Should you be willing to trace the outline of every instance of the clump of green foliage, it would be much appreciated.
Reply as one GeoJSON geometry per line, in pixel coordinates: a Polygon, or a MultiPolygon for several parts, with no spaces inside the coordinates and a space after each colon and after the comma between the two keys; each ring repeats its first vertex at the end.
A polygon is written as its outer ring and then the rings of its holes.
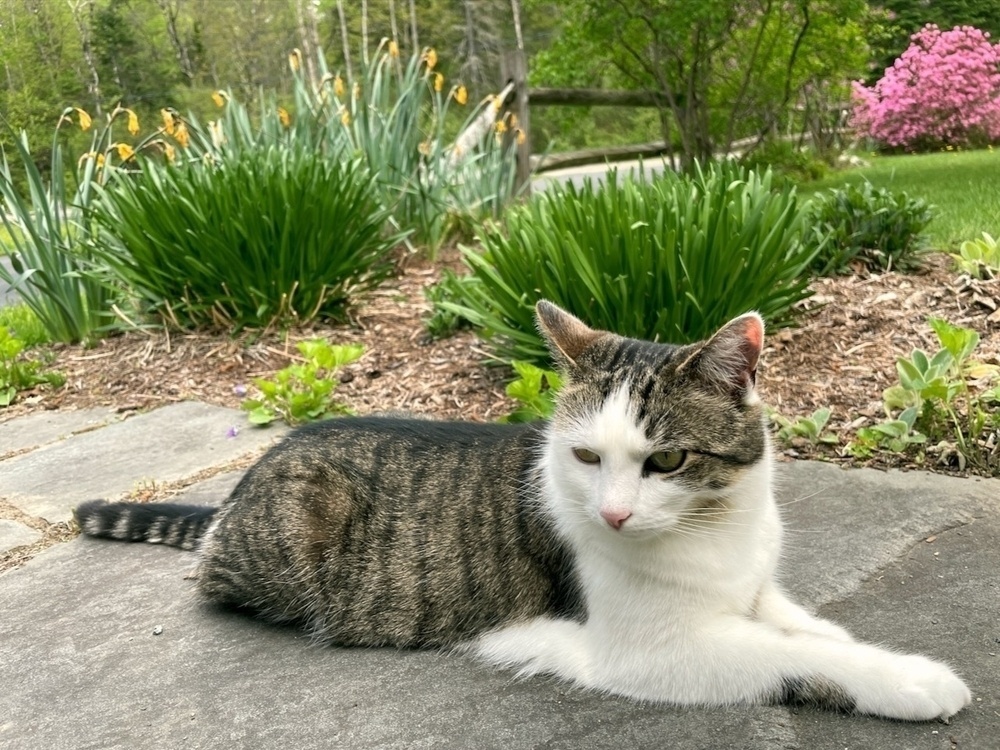
{"type": "Polygon", "coordinates": [[[389,253],[401,237],[384,233],[388,214],[378,201],[373,177],[359,162],[326,160],[302,149],[263,147],[222,157],[218,160],[169,167],[145,161],[138,172],[112,180],[92,206],[91,214],[99,231],[99,254],[148,310],[177,327],[286,325],[343,316],[345,307],[357,294],[379,285],[394,270],[389,253]]]}
{"type": "Polygon", "coordinates": [[[961,243],[958,253],[952,254],[960,271],[978,279],[992,279],[1000,277],[1000,244],[989,234],[984,232],[981,239],[969,240],[961,243]]]}
{"type": "Polygon", "coordinates": [[[825,407],[815,410],[811,416],[801,417],[794,420],[782,415],[776,411],[770,411],[769,416],[772,422],[779,427],[777,434],[778,439],[786,444],[791,444],[797,439],[804,440],[813,445],[836,445],[839,441],[838,435],[825,430],[831,415],[831,410],[825,407]]]}
{"type": "Polygon", "coordinates": [[[801,183],[822,179],[830,170],[830,166],[814,150],[799,147],[790,141],[773,140],[767,142],[744,157],[743,162],[748,168],[761,172],[771,169],[775,176],[777,182],[789,181],[793,183],[801,183]]]}
{"type": "Polygon", "coordinates": [[[49,335],[41,321],[28,305],[24,303],[0,306],[0,326],[6,327],[11,335],[22,341],[26,349],[50,342],[49,335]]]}
{"type": "Polygon", "coordinates": [[[688,176],[668,172],[650,181],[622,179],[612,172],[603,186],[554,186],[509,212],[503,225],[487,224],[479,234],[482,250],[463,248],[464,257],[475,282],[452,286],[453,298],[436,305],[472,322],[498,360],[546,364],[549,356],[534,326],[534,302],[547,298],[594,326],[643,339],[680,343],[704,339],[733,317],[754,308],[774,326],[792,324],[796,303],[809,296],[807,269],[822,243],[802,242],[807,231],[793,187],[773,190],[770,172],[761,175],[732,164],[713,165],[688,176]]]}
{"type": "Polygon", "coordinates": [[[506,386],[506,395],[519,403],[517,409],[499,421],[511,423],[518,423],[550,418],[554,410],[556,396],[563,386],[563,378],[554,371],[540,368],[527,362],[515,361],[512,365],[518,377],[506,386]]]}
{"type": "Polygon", "coordinates": [[[954,326],[942,319],[931,317],[928,321],[942,348],[932,356],[916,348],[908,358],[898,358],[896,367],[900,382],[882,393],[888,420],[872,427],[859,429],[856,438],[846,449],[852,456],[867,457],[878,451],[903,452],[912,446],[946,443],[955,445],[960,469],[968,466],[994,474],[1000,467],[1000,449],[997,444],[1000,427],[1000,386],[990,387],[1000,368],[973,360],[972,355],[981,338],[975,330],[954,326]]]}
{"type": "Polygon", "coordinates": [[[259,398],[245,399],[240,407],[247,412],[250,423],[261,425],[280,419],[293,426],[330,417],[352,413],[349,408],[334,399],[334,392],[339,383],[335,376],[336,371],[360,358],[364,351],[363,345],[332,345],[323,339],[311,339],[297,344],[297,349],[305,361],[290,365],[277,372],[273,380],[259,378],[252,381],[262,394],[259,398]]]}
{"type": "Polygon", "coordinates": [[[42,385],[53,387],[61,387],[66,380],[59,372],[42,372],[43,362],[22,357],[25,347],[25,343],[11,334],[7,327],[0,325],[0,408],[12,404],[18,392],[42,385]]]}
{"type": "Polygon", "coordinates": [[[924,232],[933,217],[932,207],[924,200],[882,188],[875,188],[868,181],[858,185],[849,184],[814,196],[809,211],[809,220],[817,231],[815,236],[824,238],[825,243],[813,262],[813,271],[820,275],[831,275],[851,272],[854,266],[860,265],[872,271],[911,270],[919,266],[926,243],[924,232]]]}

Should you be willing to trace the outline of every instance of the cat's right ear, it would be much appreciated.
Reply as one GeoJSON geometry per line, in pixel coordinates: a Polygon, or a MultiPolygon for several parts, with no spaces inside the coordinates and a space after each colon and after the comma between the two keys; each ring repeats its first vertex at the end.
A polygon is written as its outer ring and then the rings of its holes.
{"type": "Polygon", "coordinates": [[[535,307],[537,324],[554,359],[560,364],[566,367],[576,366],[576,360],[585,349],[601,336],[601,332],[592,329],[576,317],[547,300],[539,300],[535,307]]]}

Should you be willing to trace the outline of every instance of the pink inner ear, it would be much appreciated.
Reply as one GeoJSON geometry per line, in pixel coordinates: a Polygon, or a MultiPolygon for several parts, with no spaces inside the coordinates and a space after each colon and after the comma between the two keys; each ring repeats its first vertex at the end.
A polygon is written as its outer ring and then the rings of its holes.
{"type": "Polygon", "coordinates": [[[755,317],[746,318],[743,332],[744,338],[742,349],[747,359],[748,369],[752,371],[756,370],[758,359],[762,348],[764,331],[760,320],[755,317]]]}

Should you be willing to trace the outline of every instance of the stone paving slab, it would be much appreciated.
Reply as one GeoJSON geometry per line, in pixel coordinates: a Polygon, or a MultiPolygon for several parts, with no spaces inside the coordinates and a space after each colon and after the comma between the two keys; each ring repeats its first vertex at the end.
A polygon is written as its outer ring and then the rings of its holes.
{"type": "Polygon", "coordinates": [[[0,473],[0,495],[28,514],[53,522],[69,520],[72,507],[88,499],[117,497],[132,490],[141,482],[168,482],[183,479],[210,468],[225,464],[271,443],[284,433],[280,428],[246,428],[245,415],[239,411],[195,402],[183,402],[166,406],[4,461],[0,473]],[[227,437],[227,431],[234,426],[241,428],[235,438],[227,437]]]}
{"type": "Polygon", "coordinates": [[[32,449],[50,443],[77,433],[94,429],[115,421],[121,421],[123,416],[106,407],[100,407],[70,411],[35,412],[0,424],[0,456],[32,449]]]}
{"type": "Polygon", "coordinates": [[[37,531],[21,523],[12,520],[0,519],[0,555],[16,547],[28,545],[37,541],[41,538],[41,534],[37,531]]]}
{"type": "MultiPolygon", "coordinates": [[[[66,748],[446,748],[653,748],[779,750],[841,750],[845,748],[950,748],[953,737],[961,750],[1000,749],[1000,670],[990,641],[997,635],[1000,555],[1000,482],[840,469],[806,462],[783,466],[780,497],[791,530],[784,579],[796,598],[812,598],[823,613],[872,641],[949,660],[964,674],[979,701],[945,725],[933,722],[915,724],[789,708],[680,709],[644,705],[576,690],[549,679],[518,680],[460,657],[438,653],[313,647],[296,629],[277,627],[197,602],[187,574],[195,556],[167,548],[79,539],[52,548],[23,567],[0,576],[0,684],[14,687],[0,691],[0,747],[46,750],[66,748]]],[[[210,502],[238,474],[193,487],[187,499],[210,502]]]]}

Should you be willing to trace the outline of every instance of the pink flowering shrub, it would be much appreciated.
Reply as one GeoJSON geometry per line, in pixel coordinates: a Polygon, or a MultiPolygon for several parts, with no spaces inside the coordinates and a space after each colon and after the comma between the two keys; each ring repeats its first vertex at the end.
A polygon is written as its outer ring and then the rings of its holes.
{"type": "Polygon", "coordinates": [[[1000,45],[991,45],[988,34],[974,27],[964,26],[945,31],[930,23],[911,37],[911,44],[871,89],[854,81],[852,125],[860,135],[869,137],[889,147],[910,151],[948,146],[980,145],[1000,139],[1000,45]]]}

